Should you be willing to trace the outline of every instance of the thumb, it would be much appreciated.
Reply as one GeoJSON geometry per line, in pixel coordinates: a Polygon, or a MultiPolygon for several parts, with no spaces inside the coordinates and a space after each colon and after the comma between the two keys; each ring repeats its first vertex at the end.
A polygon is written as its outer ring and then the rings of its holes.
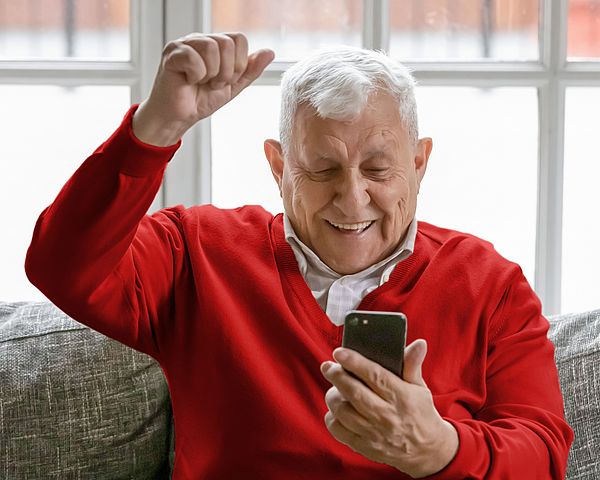
{"type": "Polygon", "coordinates": [[[408,383],[426,386],[426,384],[422,376],[422,365],[427,352],[427,342],[423,339],[417,339],[406,348],[404,353],[403,378],[408,383]]]}
{"type": "Polygon", "coordinates": [[[232,87],[232,97],[236,96],[239,93],[258,78],[267,66],[273,61],[275,54],[271,49],[260,49],[248,56],[248,61],[246,70],[232,87]]]}

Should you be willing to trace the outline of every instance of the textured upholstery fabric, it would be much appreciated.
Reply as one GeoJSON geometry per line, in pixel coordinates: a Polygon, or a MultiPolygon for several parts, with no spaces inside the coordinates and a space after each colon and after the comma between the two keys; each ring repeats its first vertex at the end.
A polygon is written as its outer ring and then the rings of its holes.
{"type": "MultiPolygon", "coordinates": [[[[153,359],[118,343],[74,321],[49,302],[0,302],[0,479],[72,478],[77,479],[152,479],[169,478],[169,466],[174,460],[174,439],[168,389],[161,369],[153,359]]],[[[566,418],[576,433],[570,455],[566,479],[571,480],[600,480],[600,310],[587,313],[550,317],[549,337],[556,346],[555,356],[565,403],[566,418]]]]}
{"type": "Polygon", "coordinates": [[[0,479],[15,479],[69,478],[78,479],[146,479],[169,478],[169,436],[171,413],[168,390],[161,367],[150,357],[118,343],[76,322],[48,302],[0,302],[0,479]]]}
{"type": "Polygon", "coordinates": [[[549,337],[555,345],[555,355],[565,406],[565,413],[568,422],[574,430],[575,437],[570,452],[566,478],[570,480],[600,480],[600,309],[592,312],[550,317],[551,328],[549,332],[549,337]]]}

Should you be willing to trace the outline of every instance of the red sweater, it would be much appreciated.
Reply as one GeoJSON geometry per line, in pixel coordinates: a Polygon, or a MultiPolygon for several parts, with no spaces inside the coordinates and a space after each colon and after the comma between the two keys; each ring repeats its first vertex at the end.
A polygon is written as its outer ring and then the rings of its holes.
{"type": "MultiPolygon", "coordinates": [[[[334,439],[325,426],[325,392],[331,387],[318,368],[341,343],[342,330],[326,317],[301,275],[291,247],[285,241],[281,215],[273,216],[258,206],[223,211],[212,206],[169,207],[150,216],[146,214],[160,186],[166,166],[179,145],[163,148],[147,146],[134,137],[130,127],[133,107],[119,129],[84,162],[37,221],[26,259],[26,271],[31,282],[68,315],[104,334],[157,359],[169,384],[175,420],[176,456],[174,479],[313,479],[374,480],[410,478],[391,467],[368,460],[334,439]]],[[[517,265],[499,256],[490,244],[472,236],[419,222],[414,254],[397,266],[388,281],[364,298],[359,309],[401,311],[408,315],[408,342],[423,337],[429,345],[422,372],[440,414],[457,428],[460,444],[457,456],[442,472],[427,478],[563,479],[573,432],[564,420],[562,399],[546,319],[541,315],[540,304],[517,265]]]]}

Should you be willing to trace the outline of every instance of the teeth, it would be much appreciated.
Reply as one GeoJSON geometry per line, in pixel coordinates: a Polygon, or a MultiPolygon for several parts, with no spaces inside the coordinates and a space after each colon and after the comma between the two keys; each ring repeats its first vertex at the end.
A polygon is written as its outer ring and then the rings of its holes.
{"type": "Polygon", "coordinates": [[[342,224],[336,223],[329,221],[329,223],[338,228],[346,230],[359,230],[364,229],[371,225],[373,221],[369,221],[360,223],[348,224],[342,224]]]}

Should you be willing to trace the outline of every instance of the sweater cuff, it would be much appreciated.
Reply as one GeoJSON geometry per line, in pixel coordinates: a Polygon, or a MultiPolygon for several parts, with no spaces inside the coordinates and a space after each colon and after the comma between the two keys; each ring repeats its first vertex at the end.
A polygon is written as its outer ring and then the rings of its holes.
{"type": "Polygon", "coordinates": [[[133,133],[132,124],[132,118],[139,105],[135,103],[127,112],[120,126],[106,142],[98,149],[102,152],[106,152],[109,157],[118,159],[118,170],[123,174],[135,177],[142,177],[151,175],[163,170],[181,145],[181,139],[174,145],[163,147],[147,144],[138,139],[133,133]]]}
{"type": "Polygon", "coordinates": [[[447,417],[442,417],[453,425],[458,433],[459,443],[458,451],[452,461],[440,471],[424,478],[434,480],[453,480],[461,478],[472,478],[473,471],[481,471],[481,465],[476,465],[475,462],[484,463],[487,457],[484,454],[477,446],[477,440],[471,427],[467,424],[447,417]]]}

